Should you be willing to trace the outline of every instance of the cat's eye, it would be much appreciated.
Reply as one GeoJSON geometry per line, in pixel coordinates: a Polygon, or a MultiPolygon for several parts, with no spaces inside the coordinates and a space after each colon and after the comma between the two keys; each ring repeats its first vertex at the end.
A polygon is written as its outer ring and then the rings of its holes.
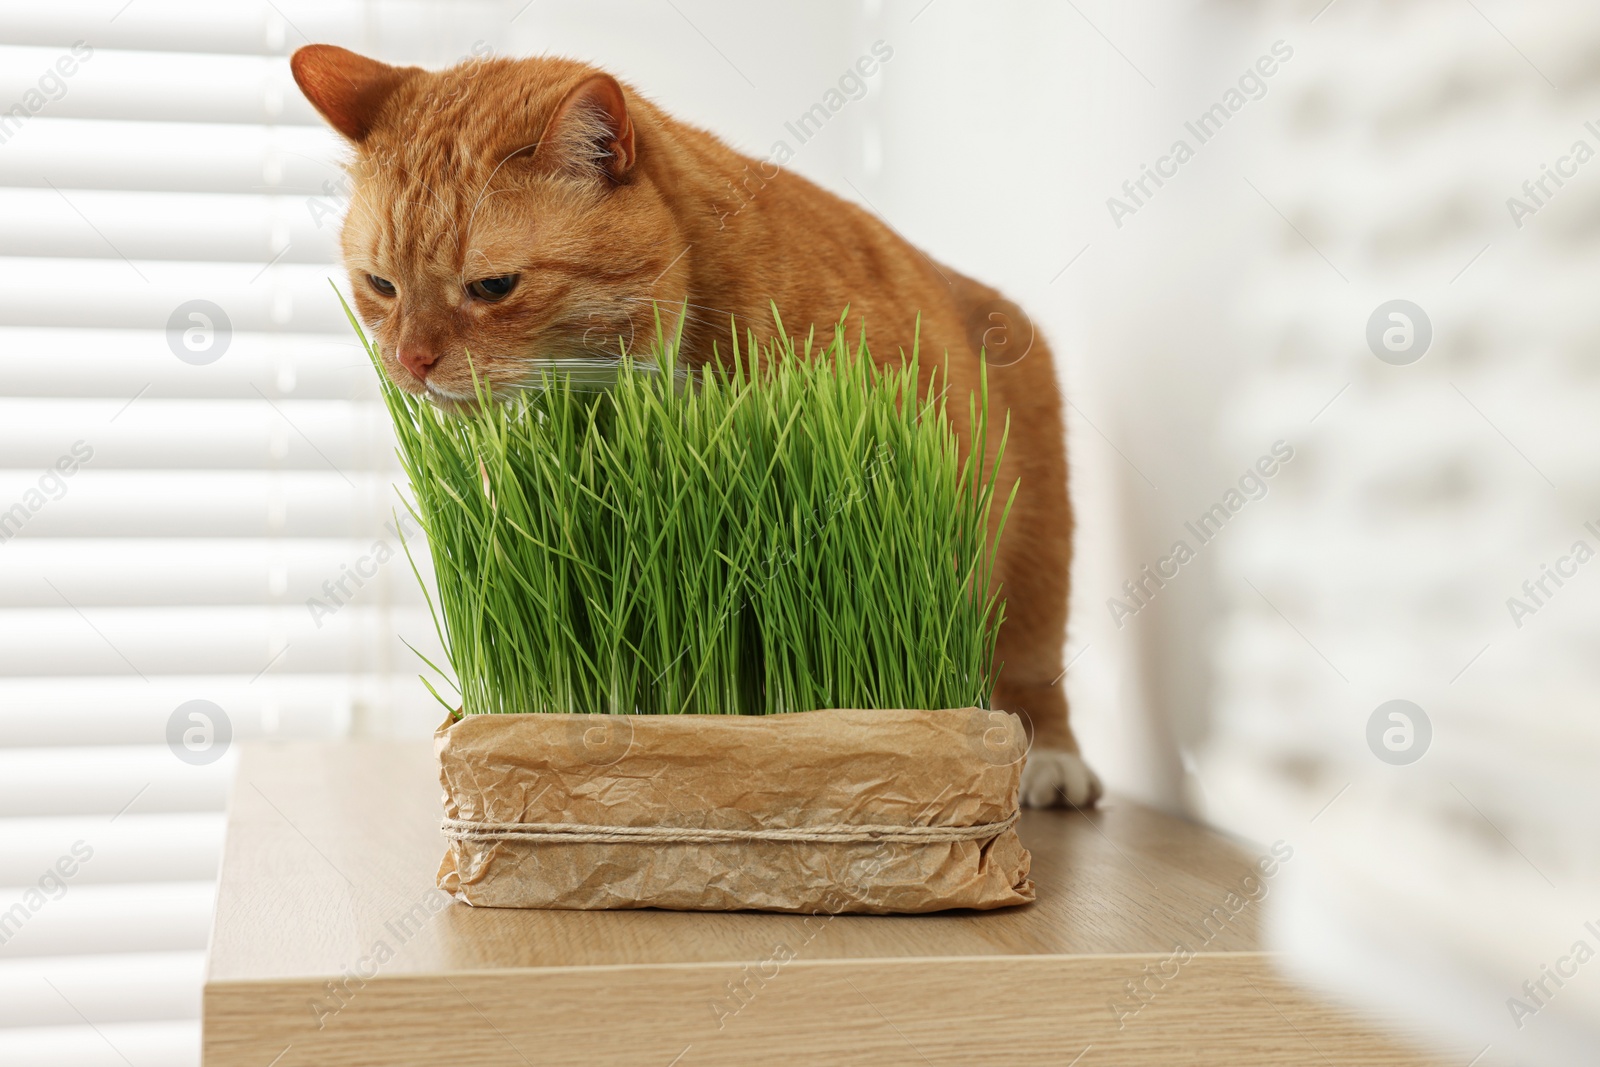
{"type": "Polygon", "coordinates": [[[467,289],[476,298],[489,302],[499,302],[512,292],[520,275],[511,274],[502,276],[481,279],[468,284],[467,289]]]}
{"type": "Polygon", "coordinates": [[[387,297],[393,297],[396,293],[396,288],[392,281],[368,273],[367,280],[372,288],[380,294],[387,297]]]}

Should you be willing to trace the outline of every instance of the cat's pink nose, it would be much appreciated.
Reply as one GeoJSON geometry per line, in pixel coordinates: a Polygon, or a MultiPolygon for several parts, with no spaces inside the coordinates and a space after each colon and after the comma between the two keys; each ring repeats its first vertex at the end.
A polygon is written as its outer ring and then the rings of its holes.
{"type": "Polygon", "coordinates": [[[429,370],[438,359],[438,354],[430,349],[413,344],[402,344],[399,350],[398,357],[401,364],[419,380],[424,380],[429,370]]]}

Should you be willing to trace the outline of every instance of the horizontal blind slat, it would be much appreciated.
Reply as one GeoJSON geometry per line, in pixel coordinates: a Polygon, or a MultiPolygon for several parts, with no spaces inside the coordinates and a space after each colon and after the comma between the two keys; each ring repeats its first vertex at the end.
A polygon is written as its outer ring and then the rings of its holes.
{"type": "Polygon", "coordinates": [[[77,1010],[100,1025],[135,1022],[198,1020],[205,965],[204,951],[170,951],[0,960],[0,1062],[11,1064],[61,1062],[53,1055],[48,1061],[6,1057],[11,1028],[65,1027],[82,1024],[77,1010]]]}
{"type": "Polygon", "coordinates": [[[257,193],[292,192],[305,196],[324,195],[323,182],[336,182],[341,174],[336,163],[346,152],[334,132],[322,126],[252,126],[217,123],[176,123],[54,118],[42,112],[23,122],[0,126],[6,138],[0,152],[0,186],[51,187],[67,191],[82,189],[257,193]]]}
{"type": "Polygon", "coordinates": [[[401,670],[415,661],[396,635],[409,635],[414,643],[433,632],[426,608],[368,608],[353,603],[313,620],[304,604],[279,606],[62,608],[0,610],[0,632],[11,635],[0,647],[0,676],[46,674],[137,675],[141,674],[228,673],[253,677],[271,668],[296,673],[343,673],[362,663],[392,663],[401,670]],[[388,622],[383,630],[378,627],[380,617],[388,622]]]}
{"type": "Polygon", "coordinates": [[[389,476],[357,471],[188,471],[96,470],[90,463],[71,478],[59,500],[45,496],[18,527],[12,508],[34,499],[27,494],[39,488],[41,472],[0,470],[0,536],[113,538],[126,537],[346,537],[377,528],[398,505],[389,476]]]}
{"type": "Polygon", "coordinates": [[[288,65],[282,57],[163,51],[132,51],[93,46],[86,58],[67,47],[0,45],[0,101],[27,101],[39,117],[272,125],[319,125],[323,121],[295,85],[288,65]]]}
{"type": "Polygon", "coordinates": [[[71,856],[71,846],[80,841],[93,850],[90,860],[77,864],[68,887],[93,884],[211,879],[216,876],[221,853],[225,817],[220,813],[164,813],[160,814],[124,814],[113,822],[100,815],[14,818],[0,818],[0,886],[24,886],[38,882],[66,856],[71,856]]]}
{"type": "Polygon", "coordinates": [[[275,398],[378,400],[378,384],[369,362],[346,322],[331,333],[259,332],[235,329],[228,347],[216,362],[197,366],[178,359],[163,329],[99,329],[41,326],[0,326],[0,379],[10,397],[109,397],[124,403],[133,398],[259,398],[263,394],[275,398]]]}
{"type": "Polygon", "coordinates": [[[182,304],[205,299],[220,308],[227,321],[197,322],[186,313],[177,316],[180,327],[204,326],[215,333],[204,341],[207,346],[220,342],[223,329],[336,333],[350,325],[329,282],[343,274],[326,265],[225,263],[108,259],[13,258],[0,258],[0,326],[56,326],[134,328],[166,332],[182,304]]]}
{"type": "Polygon", "coordinates": [[[85,744],[104,745],[165,745],[167,722],[181,704],[194,699],[207,699],[226,710],[236,740],[273,737],[334,738],[348,734],[357,707],[366,703],[394,709],[405,705],[424,714],[424,724],[437,717],[438,704],[425,694],[408,662],[399,674],[364,674],[353,670],[337,676],[292,673],[275,669],[261,676],[203,674],[96,676],[89,675],[0,677],[0,731],[11,747],[51,748],[85,744]]]}
{"type": "Polygon", "coordinates": [[[91,1026],[32,1026],[0,1030],[0,1064],[48,1064],[52,1067],[128,1067],[128,1063],[159,1065],[163,1067],[197,1067],[200,1063],[200,1025],[196,1020],[116,1023],[91,1026]]]}
{"type": "Polygon", "coordinates": [[[375,16],[374,6],[364,0],[239,0],[221,4],[205,0],[54,0],[48,4],[12,4],[0,9],[0,41],[47,47],[65,47],[90,35],[96,48],[268,55],[284,55],[307,41],[329,42],[380,54],[393,61],[428,59],[447,63],[468,51],[474,40],[503,27],[518,9],[497,0],[453,0],[448,5],[424,0],[386,0],[375,16]]]}
{"type": "Polygon", "coordinates": [[[164,745],[0,749],[0,818],[93,814],[108,817],[123,814],[162,812],[214,812],[223,810],[236,759],[231,752],[212,764],[196,766],[183,763],[164,745]]]}
{"type": "MultiPolygon", "coordinates": [[[[59,608],[64,597],[81,609],[104,606],[303,605],[308,598],[331,596],[326,584],[343,583],[351,603],[401,603],[415,607],[423,602],[400,535],[386,530],[368,539],[127,539],[17,538],[0,548],[0,608],[59,608]]],[[[419,537],[405,539],[417,564],[428,573],[426,544],[419,537]]]]}
{"type": "MultiPolygon", "coordinates": [[[[47,900],[17,925],[3,947],[8,958],[127,952],[157,952],[206,948],[215,893],[212,881],[199,881],[71,886],[64,896],[47,900]]],[[[10,902],[24,895],[24,887],[0,887],[0,901],[10,902]]]]}
{"type": "Polygon", "coordinates": [[[77,188],[62,194],[53,189],[0,187],[0,217],[7,221],[0,233],[0,256],[17,257],[196,261],[305,263],[332,264],[337,257],[337,236],[343,204],[322,196],[207,193],[141,192],[77,188]]]}
{"type": "Polygon", "coordinates": [[[382,431],[388,416],[376,403],[357,405],[341,401],[285,399],[223,400],[158,400],[141,397],[137,401],[17,399],[0,398],[0,453],[9,469],[44,469],[64,460],[66,470],[92,464],[96,471],[127,469],[155,470],[246,469],[361,472],[397,468],[391,451],[374,446],[375,431],[382,431]],[[92,426],[79,453],[64,452],[61,426],[92,426]],[[86,449],[92,449],[92,458],[79,458],[86,449]]]}
{"type": "Polygon", "coordinates": [[[321,4],[322,19],[315,18],[318,7],[288,0],[237,0],[223,5],[199,0],[144,0],[130,5],[126,0],[58,0],[50,4],[10,4],[0,16],[0,38],[13,43],[62,48],[84,38],[92,27],[95,47],[149,50],[276,55],[300,43],[290,20],[305,32],[358,32],[362,5],[345,0],[321,4]]]}

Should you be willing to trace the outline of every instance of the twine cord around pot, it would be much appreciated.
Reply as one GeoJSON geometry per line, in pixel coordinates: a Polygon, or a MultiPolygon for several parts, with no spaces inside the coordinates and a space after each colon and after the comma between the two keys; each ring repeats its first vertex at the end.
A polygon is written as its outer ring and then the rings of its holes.
{"type": "Polygon", "coordinates": [[[643,842],[661,844],[710,844],[740,842],[801,842],[824,843],[882,842],[924,844],[991,839],[1015,825],[1020,813],[1014,812],[1002,822],[962,826],[831,825],[750,830],[660,826],[615,826],[563,823],[495,823],[445,818],[440,826],[444,836],[452,840],[588,843],[643,842]]]}

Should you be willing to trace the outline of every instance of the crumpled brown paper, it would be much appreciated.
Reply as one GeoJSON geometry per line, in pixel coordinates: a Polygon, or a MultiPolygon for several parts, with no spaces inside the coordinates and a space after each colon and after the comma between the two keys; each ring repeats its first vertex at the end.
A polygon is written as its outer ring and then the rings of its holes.
{"type": "MultiPolygon", "coordinates": [[[[590,827],[656,827],[731,830],[859,826],[956,827],[1006,823],[1015,816],[1027,743],[1021,720],[1007,713],[972,708],[951,710],[829,710],[770,716],[474,715],[443,724],[435,734],[447,825],[580,824],[590,827]]],[[[995,908],[1033,901],[1029,854],[1010,825],[983,839],[952,841],[724,841],[704,842],[450,839],[437,884],[462,902],[479,906],[597,909],[653,907],[683,910],[757,910],[815,913],[912,913],[954,908],[995,908]]]]}

